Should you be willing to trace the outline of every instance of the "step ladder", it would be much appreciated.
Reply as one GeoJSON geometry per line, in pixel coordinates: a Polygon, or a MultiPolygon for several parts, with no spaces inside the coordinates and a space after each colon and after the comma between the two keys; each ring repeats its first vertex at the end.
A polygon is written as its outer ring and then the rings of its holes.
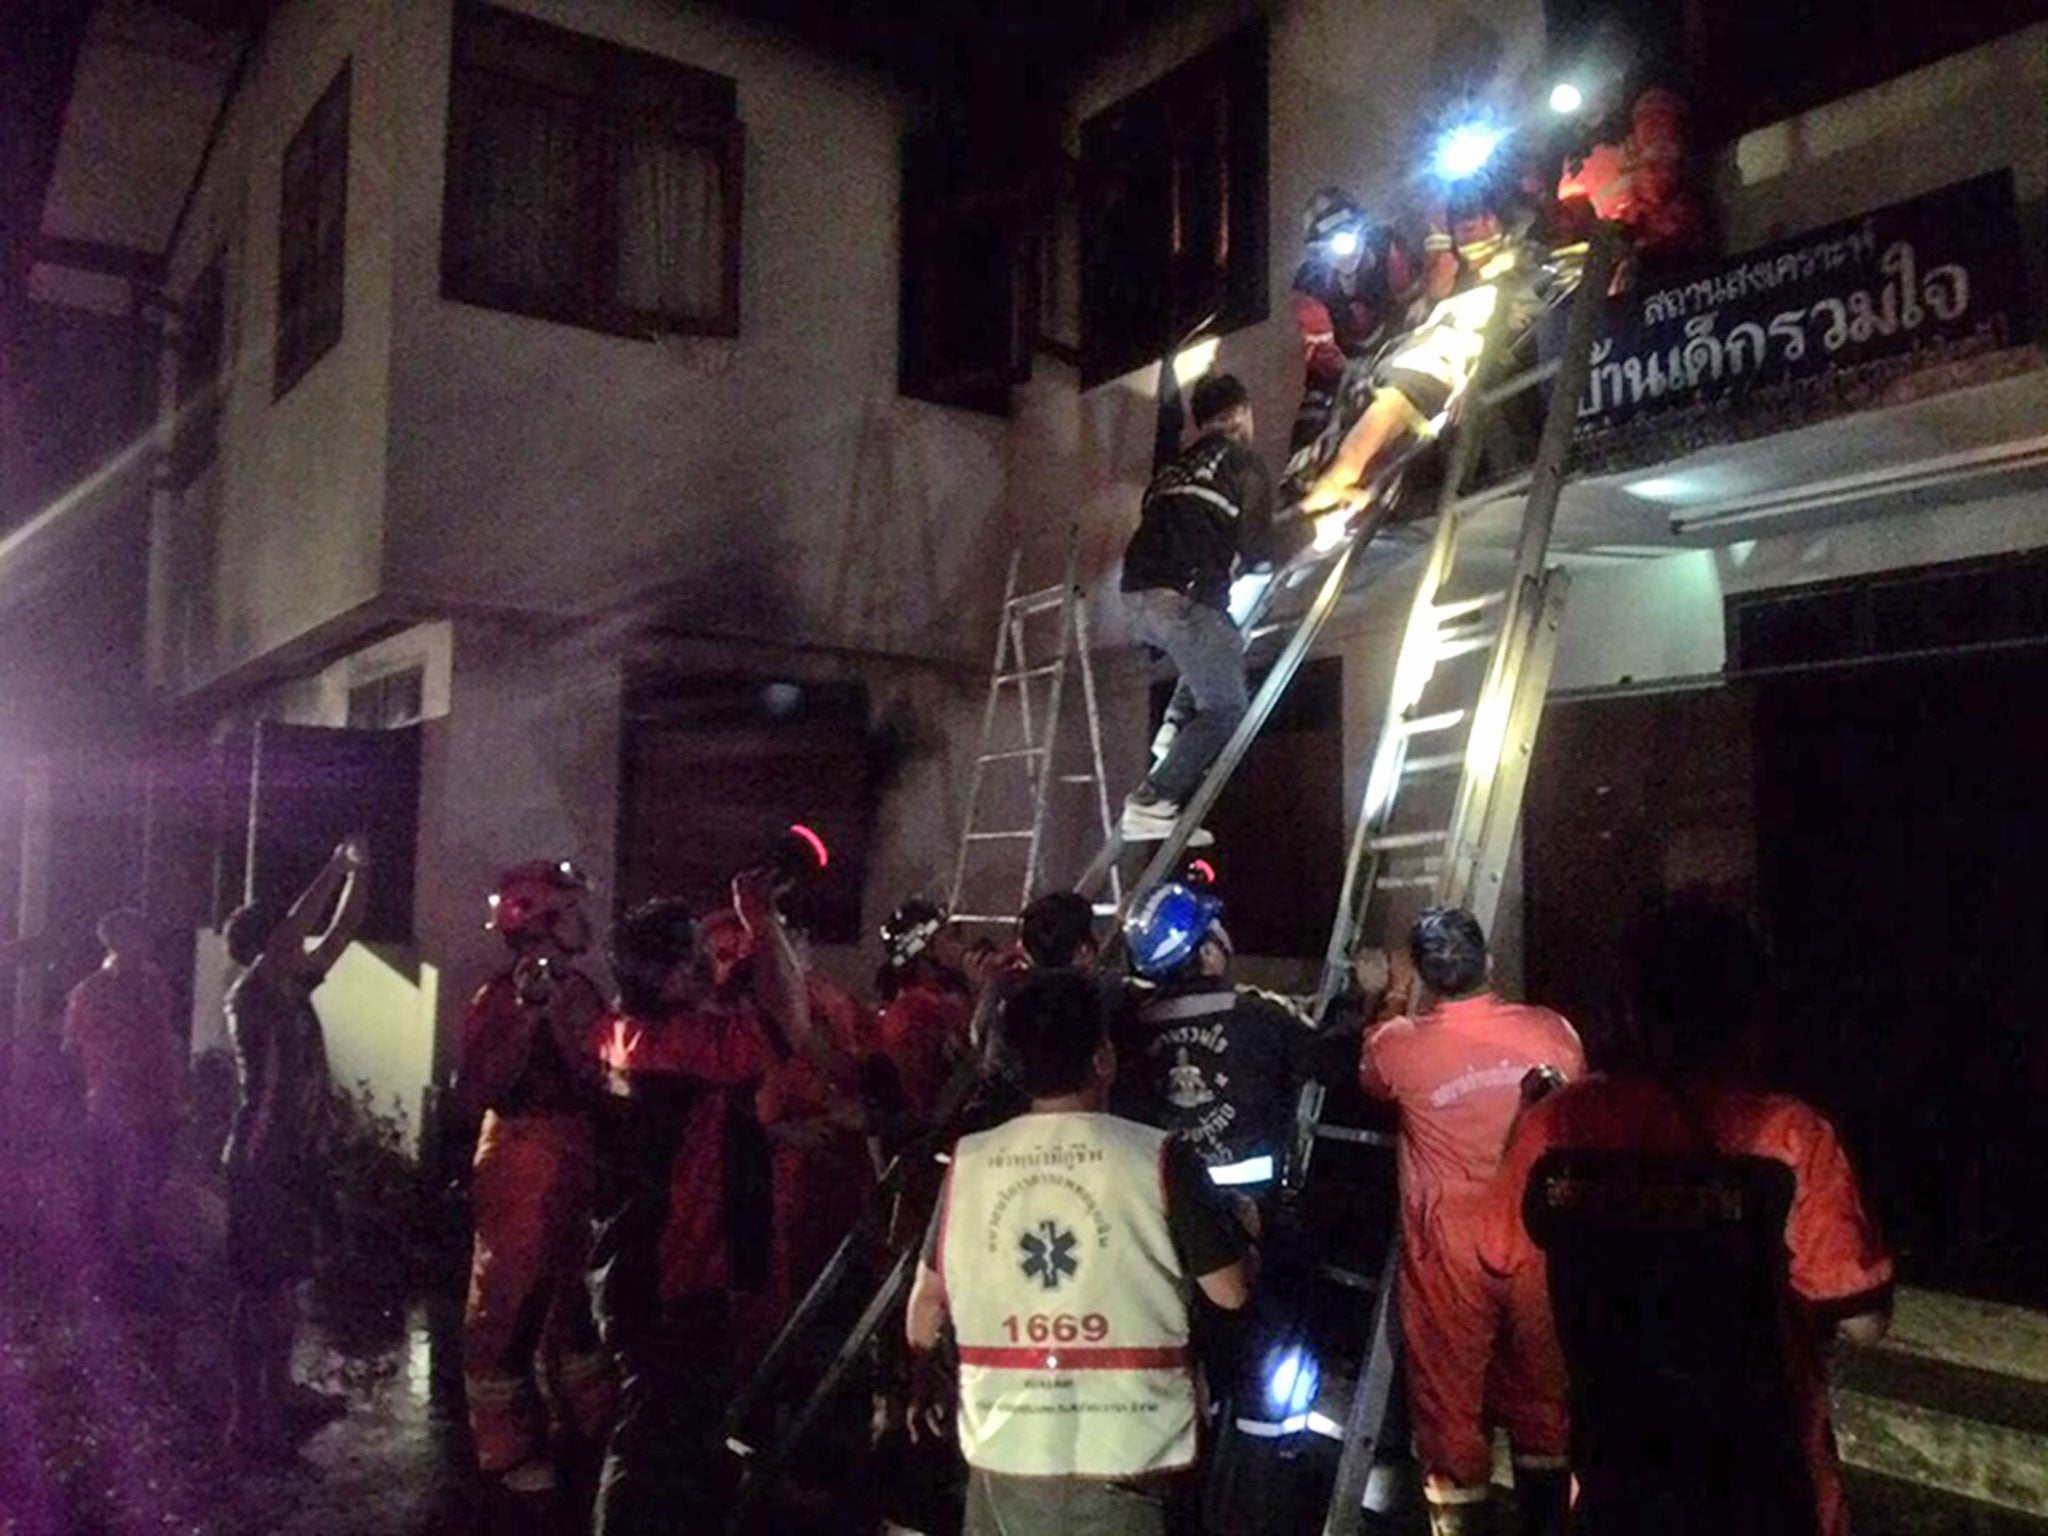
{"type": "MultiPolygon", "coordinates": [[[[1064,576],[1058,585],[1019,594],[1022,550],[1011,554],[977,753],[970,780],[964,824],[946,905],[953,924],[1015,925],[1022,910],[1040,891],[1046,852],[1045,839],[1053,801],[1061,788],[1093,789],[1092,799],[1105,839],[1115,834],[1105,771],[1099,708],[1091,657],[1086,602],[1076,582],[1080,530],[1070,529],[1064,576]],[[1063,763],[1059,755],[1067,679],[1078,671],[1084,708],[1089,756],[1086,767],[1063,763]],[[995,813],[987,802],[1007,791],[1012,808],[1022,799],[1028,826],[989,827],[983,821],[995,813]],[[1022,853],[1013,886],[1005,887],[992,855],[1022,853]],[[1046,636],[1032,634],[1049,617],[1058,623],[1047,660],[1034,664],[1033,655],[1048,655],[1046,636]],[[1006,730],[1006,696],[1015,707],[1014,726],[1006,730]],[[1015,889],[1015,903],[1005,911],[1000,892],[1015,889]]],[[[1121,879],[1111,872],[1112,901],[1121,901],[1121,879]]]]}
{"type": "MultiPolygon", "coordinates": [[[[1466,906],[1489,932],[1498,909],[1562,617],[1569,578],[1545,566],[1599,314],[1615,259],[1616,236],[1604,227],[1595,238],[1570,305],[1558,357],[1508,374],[1507,303],[1497,305],[1447,465],[1436,526],[1404,631],[1389,699],[1351,841],[1311,1018],[1319,1028],[1345,985],[1353,952],[1367,932],[1394,942],[1424,904],[1466,906]],[[1465,494],[1492,413],[1510,399],[1548,381],[1552,390],[1532,468],[1488,493],[1465,494]],[[1471,592],[1458,584],[1460,541],[1477,507],[1512,495],[1526,495],[1510,577],[1504,588],[1471,592]]],[[[1397,1231],[1373,1272],[1325,1265],[1320,1280],[1369,1299],[1370,1315],[1323,1527],[1326,1536],[1351,1536],[1361,1528],[1368,1482],[1380,1450],[1399,1364],[1393,1293],[1399,1259],[1397,1231]]],[[[1393,1136],[1385,1130],[1325,1116],[1327,1092],[1315,1083],[1304,1090],[1287,1182],[1292,1197],[1303,1197],[1319,1146],[1342,1145],[1376,1158],[1391,1188],[1393,1136]]]]}

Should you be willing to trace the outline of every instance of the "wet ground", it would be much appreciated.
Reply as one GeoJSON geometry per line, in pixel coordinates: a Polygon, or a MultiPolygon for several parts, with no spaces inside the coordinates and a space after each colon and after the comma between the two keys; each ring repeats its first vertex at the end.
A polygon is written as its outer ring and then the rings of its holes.
{"type": "Polygon", "coordinates": [[[47,1101],[14,1096],[0,1117],[0,1536],[137,1536],[143,1532],[222,1536],[442,1536],[585,1530],[587,1503],[548,1510],[505,1506],[486,1498],[471,1470],[461,1374],[459,1265],[433,1287],[384,1283],[382,1265],[310,1286],[296,1363],[300,1381],[346,1397],[347,1415],[304,1439],[295,1462],[256,1468],[225,1454],[227,1278],[219,1266],[220,1207],[202,1156],[184,1150],[161,1203],[159,1247],[146,1264],[117,1262],[82,1217],[83,1171],[47,1101]]]}
{"type": "MultiPolygon", "coordinates": [[[[144,1268],[111,1263],[80,1219],[82,1176],[56,1124],[17,1101],[0,1120],[0,1536],[469,1536],[542,1536],[587,1530],[588,1473],[550,1509],[516,1506],[488,1496],[472,1473],[460,1375],[460,1255],[426,1286],[392,1279],[409,1268],[397,1255],[313,1286],[296,1363],[301,1381],[347,1398],[347,1416],[309,1436],[290,1466],[258,1469],[229,1459],[219,1445],[226,1404],[226,1278],[218,1269],[219,1210],[201,1161],[188,1155],[166,1189],[161,1252],[144,1268]]],[[[2048,1520],[2033,1509],[2032,1483],[2013,1492],[2015,1465],[2048,1459],[2048,1317],[2001,1313],[1950,1318],[1957,1302],[1901,1307],[1901,1338],[1889,1354],[1845,1361],[1844,1427],[1854,1461],[1849,1480],[1859,1536],[2048,1536],[2048,1520]],[[2022,1322],[2034,1328],[2040,1367],[2012,1380],[2022,1322]],[[1895,1441],[1913,1454],[1890,1459],[1857,1453],[1895,1441]]]]}

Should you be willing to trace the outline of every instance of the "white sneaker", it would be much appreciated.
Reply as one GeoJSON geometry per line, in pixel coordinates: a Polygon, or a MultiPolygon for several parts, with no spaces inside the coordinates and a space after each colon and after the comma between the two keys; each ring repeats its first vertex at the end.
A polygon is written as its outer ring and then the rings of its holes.
{"type": "MultiPolygon", "coordinates": [[[[1181,814],[1181,807],[1166,801],[1143,802],[1126,799],[1119,824],[1119,835],[1125,843],[1164,842],[1173,832],[1181,814]]],[[[1207,828],[1197,828],[1186,844],[1191,848],[1207,847],[1214,843],[1214,836],[1207,828]]]]}

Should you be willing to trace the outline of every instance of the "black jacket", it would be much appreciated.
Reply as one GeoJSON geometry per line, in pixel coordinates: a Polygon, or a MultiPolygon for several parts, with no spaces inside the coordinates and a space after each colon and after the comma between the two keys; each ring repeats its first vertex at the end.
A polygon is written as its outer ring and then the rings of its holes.
{"type": "Polygon", "coordinates": [[[1120,1069],[1116,1090],[1120,1112],[1185,1137],[1210,1166],[1236,1164],[1261,1156],[1273,1156],[1276,1172],[1291,1147],[1298,1090],[1305,1079],[1316,1074],[1318,1036],[1293,1006],[1276,995],[1214,979],[1189,978],[1151,987],[1135,984],[1126,991],[1116,1028],[1120,1069]]]}
{"type": "Polygon", "coordinates": [[[1231,582],[1242,567],[1285,558],[1308,539],[1307,531],[1296,524],[1281,532],[1274,527],[1275,493],[1271,474],[1258,455],[1217,431],[1198,438],[1155,475],[1144,496],[1139,526],[1126,548],[1121,586],[1125,592],[1168,589],[1227,612],[1231,582]]]}

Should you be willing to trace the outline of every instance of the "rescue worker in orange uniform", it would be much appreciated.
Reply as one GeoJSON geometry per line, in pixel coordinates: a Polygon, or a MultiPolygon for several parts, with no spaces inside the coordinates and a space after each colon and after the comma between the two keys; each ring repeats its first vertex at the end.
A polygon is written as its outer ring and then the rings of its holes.
{"type": "Polygon", "coordinates": [[[1691,1536],[1847,1536],[1848,1518],[1829,1414],[1825,1356],[1836,1337],[1873,1344],[1889,1324],[1893,1269],[1833,1125],[1804,1101],[1758,1088],[1743,1061],[1761,1014],[1762,957],[1745,921],[1728,911],[1685,900],[1661,912],[1634,940],[1634,1011],[1641,1064],[1568,1087],[1532,1107],[1515,1130],[1496,1188],[1481,1250],[1489,1269],[1517,1280],[1546,1278],[1570,1380],[1574,1472],[1581,1488],[1573,1529],[1591,1536],[1649,1531],[1691,1536]]]}
{"type": "Polygon", "coordinates": [[[615,1389],[597,1334],[584,1272],[590,1249],[595,1177],[592,1108],[597,1077],[587,1064],[586,1037],[605,1004],[596,986],[572,961],[591,944],[581,877],[570,864],[533,861],[505,870],[490,897],[490,927],[510,949],[513,963],[479,988],[463,1015],[463,1052],[455,1089],[461,1111],[482,1121],[472,1172],[474,1248],[465,1315],[465,1387],[479,1470],[516,1494],[542,1494],[555,1486],[547,1409],[551,1403],[575,1438],[597,1444],[607,1432],[615,1389]]]}
{"type": "MultiPolygon", "coordinates": [[[[1083,1531],[1102,1536],[1158,1536],[1182,1526],[1174,1511],[1197,1458],[1199,1410],[1191,1342],[1195,1297],[1234,1311],[1249,1300],[1248,1239],[1189,1149],[1163,1132],[1104,1112],[1116,1066],[1098,986],[1071,970],[1027,975],[1002,1004],[995,1034],[1003,1055],[1031,1103],[1026,1113],[958,1142],[908,1303],[905,1332],[912,1351],[929,1357],[949,1317],[958,1343],[958,1438],[970,1471],[964,1526],[967,1536],[1044,1536],[1083,1531]]],[[[937,1417],[927,1399],[912,1412],[914,1432],[935,1432],[937,1417]]]]}
{"type": "MultiPolygon", "coordinates": [[[[751,1370],[859,1215],[876,1175],[867,1140],[868,1116],[854,1084],[831,1080],[808,1056],[793,1054],[773,1062],[762,1076],[753,1107],[770,1146],[774,1220],[766,1281],[760,1292],[735,1297],[741,1335],[740,1374],[751,1370]]],[[[872,1015],[851,995],[815,972],[793,934],[815,1026],[847,1063],[862,1061],[876,1050],[872,1015]]],[[[751,986],[752,938],[735,912],[723,909],[704,915],[699,930],[711,960],[714,994],[729,998],[743,996],[751,986]]]]}
{"type": "Polygon", "coordinates": [[[1476,918],[1462,909],[1432,906],[1415,921],[1408,946],[1417,977],[1437,1001],[1426,1013],[1390,1020],[1365,1035],[1360,1077],[1366,1092],[1398,1104],[1401,1207],[1400,1311],[1411,1419],[1435,1536],[1458,1536],[1487,1528],[1492,1424],[1506,1427],[1515,1451],[1517,1499],[1525,1530],[1562,1531],[1569,1486],[1562,1377],[1539,1291],[1516,1292],[1495,1282],[1479,1265],[1479,1238],[1492,1182],[1521,1103],[1523,1078],[1546,1068],[1570,1082],[1584,1074],[1583,1050],[1571,1024],[1550,1010],[1505,1002],[1492,992],[1488,948],[1476,918]]]}
{"type": "Polygon", "coordinates": [[[845,1066],[812,1021],[800,967],[776,912],[766,871],[736,878],[733,898],[753,950],[747,995],[718,996],[705,946],[687,903],[669,898],[645,903],[620,920],[611,946],[618,1005],[596,1021],[589,1040],[605,1076],[599,1228],[592,1263],[601,1329],[621,1364],[621,1401],[600,1480],[594,1526],[597,1536],[688,1530],[725,1515],[726,1463],[717,1444],[717,1423],[731,1388],[736,1345],[732,1297],[762,1288],[772,1233],[768,1144],[755,1115],[755,1098],[768,1071],[792,1053],[806,1054],[828,1078],[838,1080],[845,1066]]]}
{"type": "Polygon", "coordinates": [[[881,929],[886,959],[876,981],[883,1006],[878,1025],[880,1048],[894,1065],[910,1132],[926,1129],[958,1067],[971,1048],[970,1031],[977,990],[965,971],[966,953],[959,939],[949,929],[945,910],[929,900],[914,897],[898,907],[881,929]]]}

